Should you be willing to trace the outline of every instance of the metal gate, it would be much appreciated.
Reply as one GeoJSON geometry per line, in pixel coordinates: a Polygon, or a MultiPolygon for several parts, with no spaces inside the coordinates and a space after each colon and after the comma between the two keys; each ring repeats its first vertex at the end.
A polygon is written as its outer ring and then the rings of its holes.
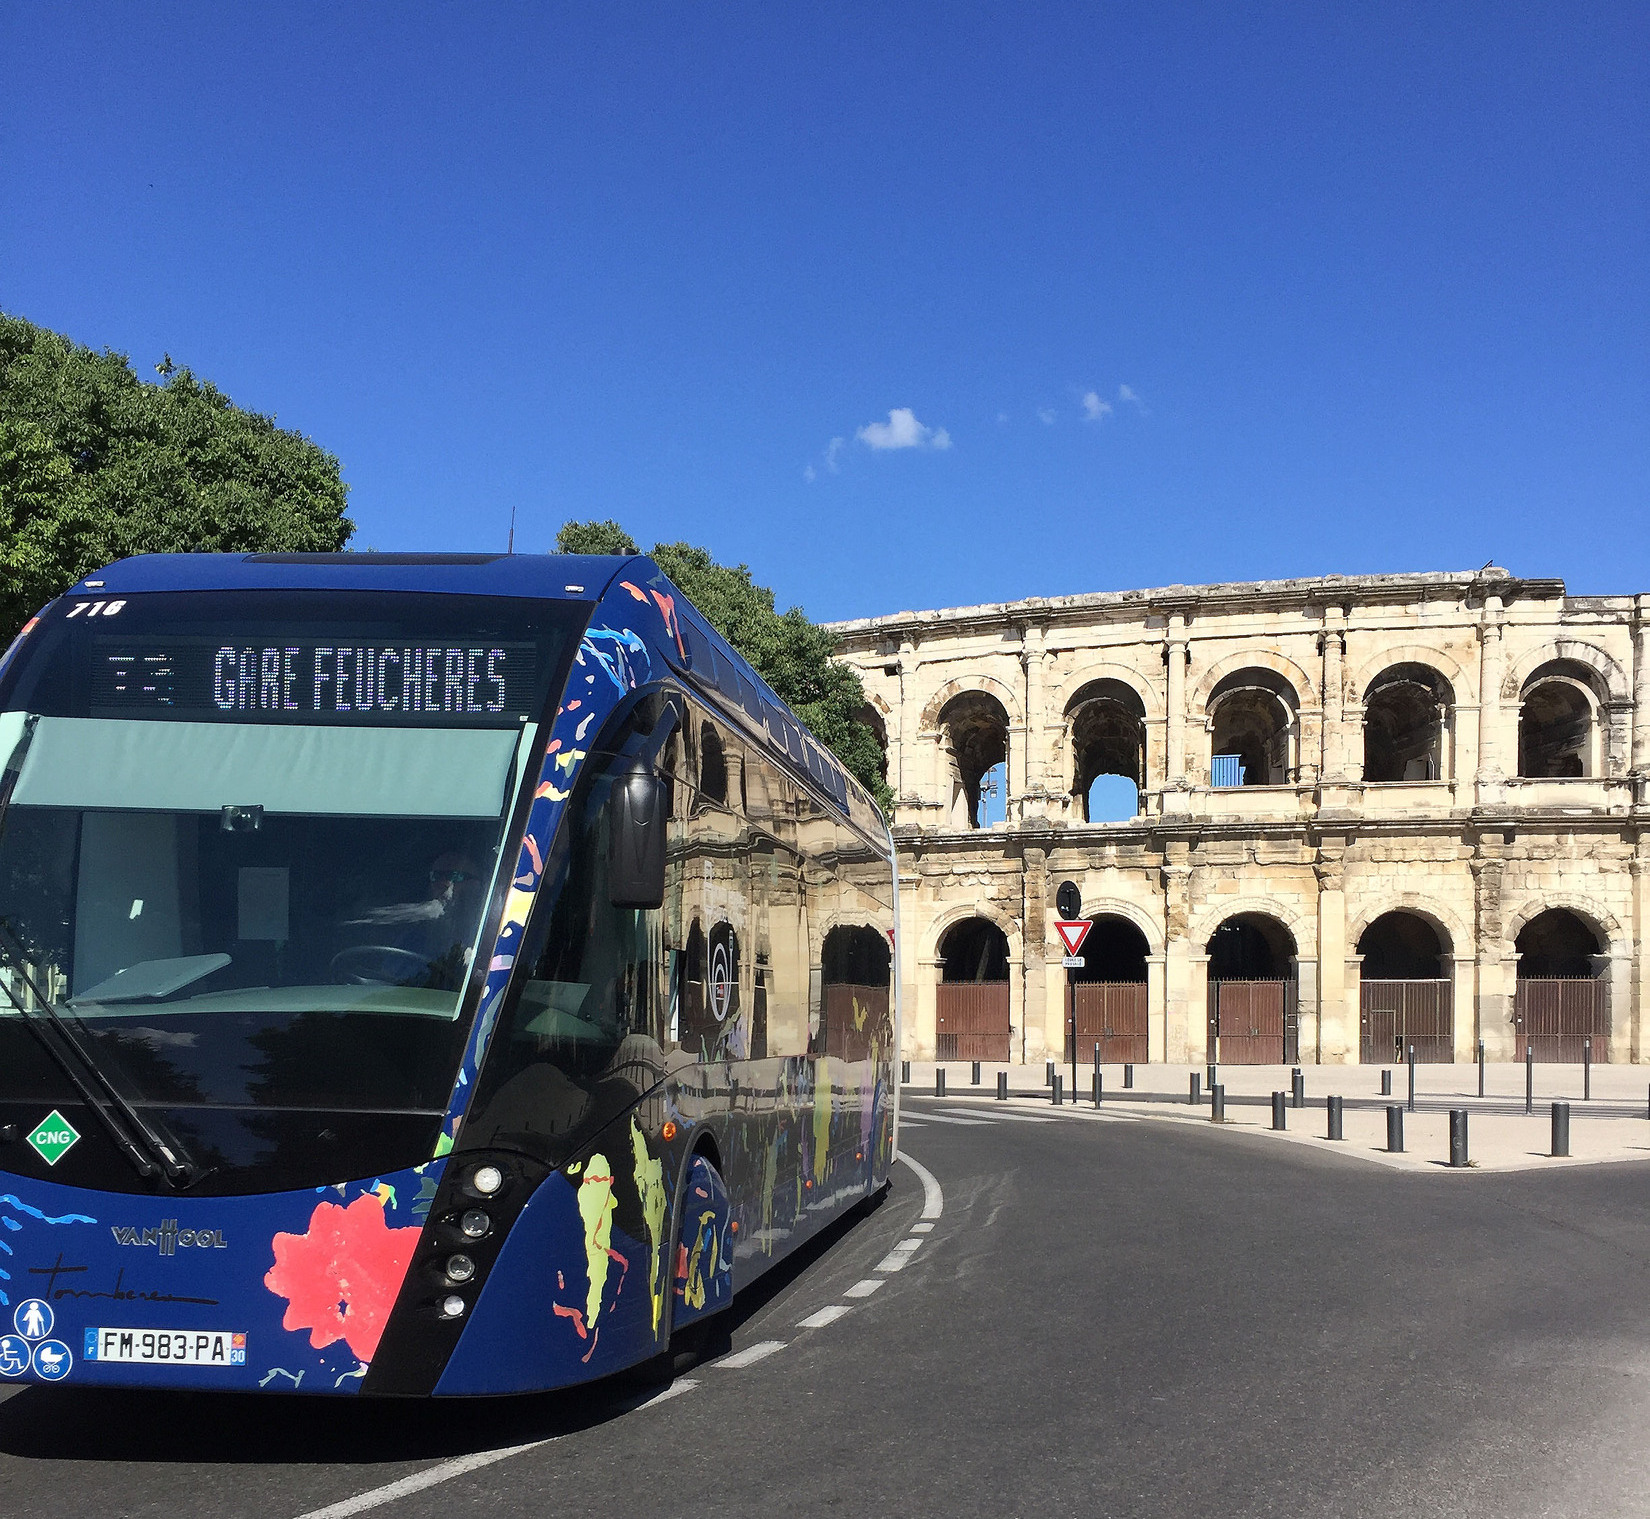
{"type": "Polygon", "coordinates": [[[1095,1044],[1099,1044],[1101,1063],[1146,1063],[1148,1056],[1147,985],[1143,983],[1080,982],[1069,985],[1064,1060],[1072,1061],[1072,1018],[1075,1013],[1077,1060],[1084,1062],[1092,1061],[1095,1044]]]}
{"type": "Polygon", "coordinates": [[[890,994],[888,986],[833,983],[824,988],[823,1053],[855,1061],[864,1059],[879,1049],[887,1050],[893,1041],[889,1015],[890,994]]]}
{"type": "Polygon", "coordinates": [[[1006,1062],[1010,1056],[1009,984],[1004,982],[941,983],[937,987],[938,998],[937,1057],[940,1061],[971,1060],[1006,1062]]]}
{"type": "Polygon", "coordinates": [[[1444,979],[1417,980],[1363,980],[1361,988],[1361,1062],[1371,1064],[1404,1063],[1409,1046],[1413,1044],[1417,1063],[1453,1063],[1454,1057],[1452,984],[1444,979]]]}
{"type": "Polygon", "coordinates": [[[1296,985],[1293,980],[1226,980],[1209,982],[1209,997],[1212,1055],[1219,1063],[1239,1065],[1290,1064],[1298,1060],[1298,1027],[1296,985]]]}
{"type": "Polygon", "coordinates": [[[1584,1039],[1591,1038],[1591,1058],[1597,1062],[1609,1062],[1609,1023],[1606,982],[1596,979],[1518,979],[1515,999],[1516,1059],[1526,1059],[1526,1043],[1533,1048],[1534,1061],[1552,1063],[1581,1063],[1584,1055],[1584,1039]]]}

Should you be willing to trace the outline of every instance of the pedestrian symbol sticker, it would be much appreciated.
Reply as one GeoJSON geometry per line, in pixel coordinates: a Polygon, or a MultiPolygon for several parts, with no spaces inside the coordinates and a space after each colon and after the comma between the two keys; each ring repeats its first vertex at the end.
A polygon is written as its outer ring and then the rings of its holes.
{"type": "Polygon", "coordinates": [[[72,1354],[66,1345],[56,1340],[46,1340],[34,1348],[33,1361],[36,1374],[47,1381],[60,1380],[67,1375],[73,1364],[72,1354]]]}
{"type": "Polygon", "coordinates": [[[31,1363],[31,1347],[27,1341],[15,1335],[0,1336],[0,1376],[17,1377],[27,1371],[31,1363]]]}
{"type": "Polygon", "coordinates": [[[50,1166],[54,1166],[81,1137],[78,1132],[58,1110],[54,1109],[40,1125],[27,1136],[27,1142],[50,1166]]]}
{"type": "Polygon", "coordinates": [[[19,1305],[14,1315],[14,1328],[28,1340],[42,1340],[51,1333],[54,1323],[54,1312],[47,1303],[39,1299],[27,1299],[19,1305]]]}

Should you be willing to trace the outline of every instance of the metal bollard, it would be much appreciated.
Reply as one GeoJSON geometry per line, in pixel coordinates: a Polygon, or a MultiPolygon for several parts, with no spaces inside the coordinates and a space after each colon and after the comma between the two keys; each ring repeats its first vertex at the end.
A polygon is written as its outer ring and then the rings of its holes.
{"type": "Polygon", "coordinates": [[[1552,1104],[1551,1119],[1551,1155],[1556,1158],[1570,1156],[1570,1103],[1555,1100],[1552,1104]]]}
{"type": "Polygon", "coordinates": [[[1101,1046],[1097,1041],[1093,1047],[1093,1064],[1097,1072],[1101,1065],[1101,1046]]]}
{"type": "Polygon", "coordinates": [[[1389,1153],[1402,1153],[1404,1149],[1404,1108],[1397,1104],[1391,1104],[1386,1107],[1387,1129],[1387,1149],[1389,1153]]]}
{"type": "Polygon", "coordinates": [[[1526,1035],[1526,1115],[1533,1114],[1533,1043],[1526,1035]]]}
{"type": "Polygon", "coordinates": [[[1193,1105],[1197,1105],[1201,1102],[1200,1084],[1200,1076],[1194,1071],[1189,1078],[1189,1102],[1193,1105]]]}
{"type": "Polygon", "coordinates": [[[1392,1095],[1392,1074],[1390,1069],[1382,1069],[1381,1076],[1380,1095],[1392,1095]]]}
{"type": "Polygon", "coordinates": [[[1273,1091],[1272,1096],[1272,1130],[1281,1132],[1286,1130],[1286,1098],[1287,1094],[1281,1091],[1273,1091]]]}
{"type": "Polygon", "coordinates": [[[1093,1076],[1093,1104],[1097,1109],[1102,1105],[1103,1086],[1103,1077],[1100,1068],[1096,1066],[1093,1076]]]}
{"type": "Polygon", "coordinates": [[[942,1066],[935,1070],[935,1096],[940,1097],[946,1096],[946,1073],[942,1066]]]}
{"type": "Polygon", "coordinates": [[[1303,1072],[1298,1066],[1292,1069],[1292,1082],[1291,1086],[1292,1106],[1297,1109],[1304,1108],[1305,1097],[1303,1072]]]}
{"type": "Polygon", "coordinates": [[[1408,1077],[1408,1094],[1407,1103],[1408,1111],[1414,1112],[1416,1095],[1415,1048],[1412,1042],[1408,1047],[1407,1057],[1408,1077]]]}
{"type": "Polygon", "coordinates": [[[971,1085],[978,1086],[981,1084],[982,1074],[982,1063],[977,1060],[972,1062],[971,1073],[971,1085]]]}
{"type": "Polygon", "coordinates": [[[911,1080],[911,1062],[908,1060],[901,1060],[901,1084],[909,1084],[911,1080]]]}
{"type": "Polygon", "coordinates": [[[1592,1057],[1591,1041],[1590,1036],[1584,1039],[1583,1055],[1584,1075],[1584,1085],[1583,1100],[1590,1100],[1591,1073],[1592,1057]]]}
{"type": "Polygon", "coordinates": [[[1453,1168],[1463,1168],[1469,1166],[1468,1147],[1468,1112],[1464,1109],[1450,1109],[1450,1150],[1449,1165],[1453,1168]]]}
{"type": "Polygon", "coordinates": [[[1210,1120],[1217,1123],[1225,1121],[1225,1090],[1223,1084],[1216,1084],[1210,1088],[1210,1120]]]}
{"type": "Polygon", "coordinates": [[[1008,1096],[1008,1075],[1006,1071],[999,1071],[997,1075],[997,1083],[996,1096],[998,1100],[1006,1100],[1008,1096]]]}
{"type": "Polygon", "coordinates": [[[1052,1079],[1052,1105],[1059,1106],[1063,1104],[1063,1074],[1056,1073],[1052,1079]]]}
{"type": "Polygon", "coordinates": [[[1122,1084],[1125,1089],[1132,1089],[1134,1086],[1134,1065],[1131,1063],[1126,1063],[1123,1068],[1123,1080],[1122,1084]]]}
{"type": "Polygon", "coordinates": [[[1212,1091],[1218,1079],[1217,1065],[1211,1062],[1206,1066],[1205,1079],[1205,1085],[1208,1090],[1212,1091]]]}
{"type": "Polygon", "coordinates": [[[1477,1095],[1482,1099],[1485,1095],[1485,1043],[1482,1039],[1477,1042],[1478,1090],[1477,1095]]]}
{"type": "Polygon", "coordinates": [[[1052,1087],[1055,1080],[1055,1062],[1051,1060],[1046,1061],[1045,1081],[1045,1085],[1052,1087]]]}
{"type": "Polygon", "coordinates": [[[1332,1095],[1327,1098],[1327,1138],[1331,1140],[1344,1140],[1343,1100],[1341,1096],[1332,1095]]]}

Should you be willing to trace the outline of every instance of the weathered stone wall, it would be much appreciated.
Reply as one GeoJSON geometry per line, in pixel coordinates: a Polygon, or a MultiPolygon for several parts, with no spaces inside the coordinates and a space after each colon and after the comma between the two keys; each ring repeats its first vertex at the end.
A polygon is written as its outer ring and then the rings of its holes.
{"type": "Polygon", "coordinates": [[[932,1056],[942,936],[959,918],[983,916],[1007,936],[1014,1058],[1035,1062],[1063,1048],[1066,984],[1053,924],[1057,883],[1078,884],[1085,914],[1124,917],[1146,938],[1151,1059],[1195,1062],[1207,1057],[1209,937],[1238,913],[1280,923],[1293,941],[1301,1059],[1340,1063],[1359,1059],[1360,935],[1383,912],[1410,911],[1438,932],[1453,993],[1455,1058],[1468,1060],[1481,1037],[1491,1058],[1513,1057],[1518,932],[1542,909],[1565,908],[1584,920],[1601,943],[1596,969],[1608,981],[1613,1059],[1645,1059],[1646,985],[1643,774],[1650,768],[1650,673],[1645,642],[1647,597],[1569,598],[1556,580],[1519,580],[1495,569],[1480,574],[1348,577],[1096,595],[891,616],[838,625],[843,657],[856,667],[885,726],[901,861],[906,1054],[932,1056]],[[1133,820],[1089,824],[1075,790],[1074,712],[1097,689],[1139,711],[1143,780],[1133,820]],[[1424,671],[1436,690],[1439,733],[1422,778],[1377,782],[1364,776],[1371,690],[1400,666],[1424,671]],[[1006,720],[1006,822],[971,829],[946,715],[958,697],[994,697],[1006,720]],[[1288,715],[1275,740],[1287,777],[1279,785],[1211,786],[1215,712],[1236,688],[1288,715]],[[1541,682],[1569,691],[1585,731],[1563,763],[1582,773],[1520,777],[1520,711],[1541,682]]]}

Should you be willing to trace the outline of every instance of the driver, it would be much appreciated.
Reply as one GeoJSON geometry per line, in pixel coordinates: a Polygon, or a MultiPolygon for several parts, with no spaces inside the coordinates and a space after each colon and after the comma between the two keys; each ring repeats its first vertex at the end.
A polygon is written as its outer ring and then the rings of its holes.
{"type": "Polygon", "coordinates": [[[429,866],[421,899],[373,907],[346,921],[348,926],[392,930],[357,948],[363,958],[371,949],[380,947],[386,979],[406,984],[419,984],[442,989],[458,989],[466,972],[487,881],[478,862],[466,853],[448,850],[437,856],[429,866]],[[425,970],[409,975],[414,957],[427,963],[425,970]]]}

